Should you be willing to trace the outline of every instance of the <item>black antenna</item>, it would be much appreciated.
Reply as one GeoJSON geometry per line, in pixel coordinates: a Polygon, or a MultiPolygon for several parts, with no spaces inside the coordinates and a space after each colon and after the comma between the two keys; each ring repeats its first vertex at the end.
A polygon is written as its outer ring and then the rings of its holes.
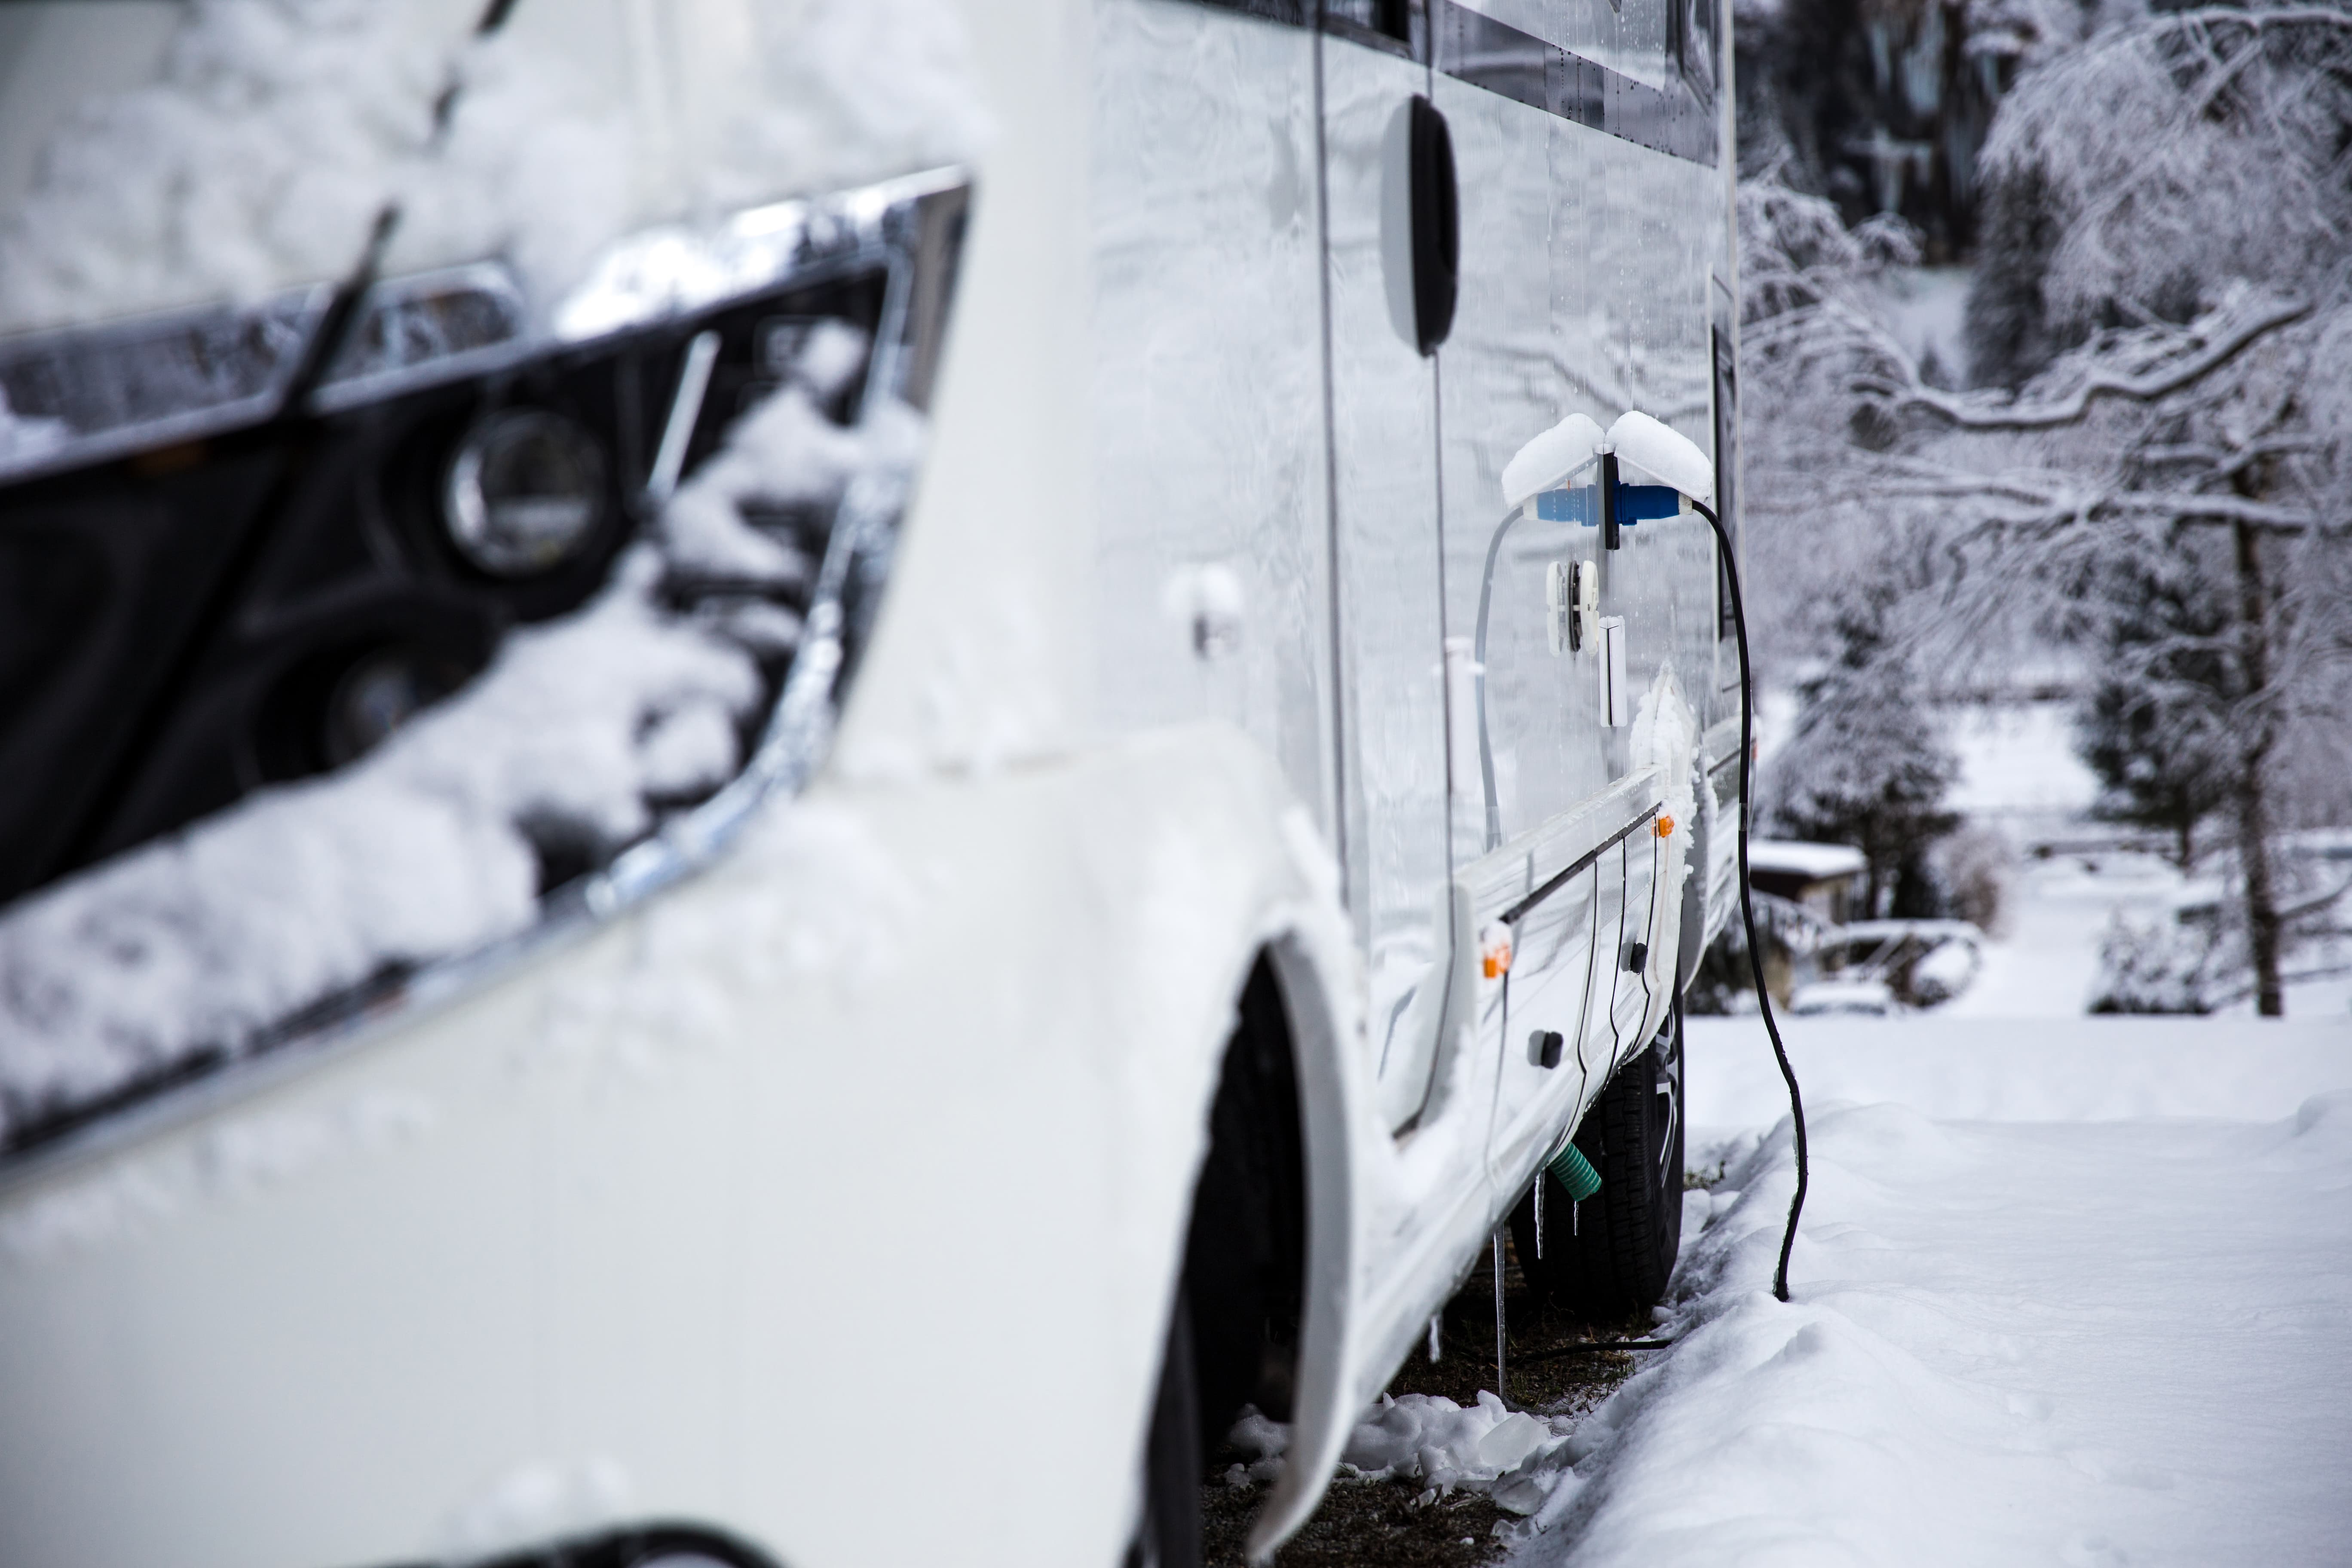
{"type": "Polygon", "coordinates": [[[379,273],[383,258],[402,217],[398,203],[386,203],[379,211],[353,266],[336,286],[320,322],[287,384],[273,415],[273,424],[298,416],[314,392],[323,383],[358,322],[360,307],[379,273]]]}
{"type": "Polygon", "coordinates": [[[361,321],[362,305],[376,279],[381,261],[401,217],[397,203],[387,203],[379,212],[353,265],[338,284],[269,416],[254,431],[257,445],[275,437],[286,440],[284,461],[266,495],[225,555],[224,563],[187,628],[169,673],[141,703],[124,749],[87,798],[59,862],[68,869],[87,863],[104,842],[107,830],[134,788],[173,713],[196,677],[203,651],[212,646],[232,613],[254,564],[275,532],[276,521],[293,502],[309,473],[319,434],[308,406],[361,321]]]}
{"type": "MultiPolygon", "coordinates": [[[[449,78],[434,101],[434,134],[436,142],[446,133],[462,88],[462,81],[453,63],[449,78]]],[[[509,17],[519,0],[490,0],[476,25],[473,37],[479,38],[499,33],[509,17]]]]}

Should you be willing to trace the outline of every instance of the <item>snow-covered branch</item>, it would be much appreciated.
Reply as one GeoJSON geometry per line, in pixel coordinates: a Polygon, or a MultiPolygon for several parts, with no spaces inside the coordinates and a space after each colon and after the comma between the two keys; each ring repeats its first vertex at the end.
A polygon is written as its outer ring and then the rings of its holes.
{"type": "Polygon", "coordinates": [[[1881,492],[1890,498],[2010,502],[2031,507],[2029,513],[2004,513],[2000,520],[2008,526],[2053,528],[2126,517],[2190,525],[2247,525],[2268,534],[2292,537],[2315,531],[2352,531],[2352,520],[2330,519],[2310,510],[2232,495],[2167,490],[2042,489],[2013,477],[1951,471],[1937,474],[1897,475],[1887,479],[1881,492]]]}
{"type": "Polygon", "coordinates": [[[2309,315],[2313,307],[2306,300],[2268,299],[2240,309],[2216,312],[2192,331],[2202,343],[2183,357],[2156,369],[2134,373],[2119,371],[2094,363],[2068,395],[2049,400],[2020,400],[2002,394],[1948,394],[1922,384],[1914,374],[1900,384],[1867,374],[1856,378],[1856,389],[1884,396],[1897,410],[1919,409],[1958,427],[1980,431],[2021,432],[2049,429],[2080,422],[2096,401],[2106,396],[2146,404],[2185,390],[2223,367],[2264,337],[2309,315]]]}

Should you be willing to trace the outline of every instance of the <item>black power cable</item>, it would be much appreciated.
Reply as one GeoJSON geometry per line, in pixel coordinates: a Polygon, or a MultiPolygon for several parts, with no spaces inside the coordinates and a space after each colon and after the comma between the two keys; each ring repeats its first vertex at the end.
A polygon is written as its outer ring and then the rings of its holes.
{"type": "MultiPolygon", "coordinates": [[[[1810,1178],[1807,1131],[1800,1089],[1778,1027],[1763,973],[1750,892],[1748,860],[1753,700],[1748,637],[1737,566],[1728,535],[1714,510],[1694,500],[1692,506],[1707,521],[1719,544],[1729,594],[1738,651],[1742,704],[1738,851],[1741,910],[1759,1007],[1790,1101],[1798,1180],[1789,1212],[1774,1278],[1774,1294],[1779,1300],[1788,1301],[1788,1266],[1810,1178]]],[[[1521,1362],[1537,1362],[1585,1353],[1669,1348],[1676,1340],[1643,1340],[1580,1342],[1520,1353],[1521,1362]]]]}
{"type": "Polygon", "coordinates": [[[1788,1267],[1809,1182],[1807,1130],[1799,1085],[1779,1030],[1762,967],[1762,954],[1753,911],[1749,874],[1753,701],[1748,641],[1738,570],[1728,533],[1713,510],[1695,500],[1691,504],[1708,522],[1717,540],[1729,595],[1738,651],[1742,704],[1738,847],[1740,904],[1751,967],[1761,1015],[1788,1090],[1792,1118],[1797,1179],[1774,1276],[1774,1295],[1781,1301],[1789,1300],[1788,1267]]]}
{"type": "MultiPolygon", "coordinates": [[[[1789,1300],[1788,1267],[1810,1178],[1807,1129],[1799,1085],[1778,1027],[1764,974],[1753,911],[1749,874],[1750,774],[1754,706],[1748,637],[1737,566],[1727,532],[1713,510],[1694,500],[1691,504],[1708,522],[1718,542],[1728,590],[1738,651],[1742,704],[1738,847],[1740,904],[1753,978],[1763,1020],[1790,1096],[1798,1175],[1774,1276],[1774,1295],[1782,1302],[1789,1300]]],[[[1538,1362],[1583,1353],[1665,1349],[1677,1342],[1675,1339],[1581,1342],[1520,1353],[1521,1362],[1538,1362]]],[[[1498,1267],[1497,1308],[1501,1300],[1498,1267]]],[[[1498,1383],[1501,1358],[1498,1331],[1498,1383]]]]}

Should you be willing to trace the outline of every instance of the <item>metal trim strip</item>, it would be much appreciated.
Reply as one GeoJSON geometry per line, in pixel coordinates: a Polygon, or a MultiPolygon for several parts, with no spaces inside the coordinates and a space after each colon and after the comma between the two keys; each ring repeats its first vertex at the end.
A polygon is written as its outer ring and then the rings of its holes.
{"type": "Polygon", "coordinates": [[[1600,855],[1619,844],[1645,824],[1654,820],[1659,815],[1661,807],[1654,803],[1639,817],[1619,828],[1569,866],[1549,879],[1497,917],[1502,923],[1514,924],[1580,872],[1593,864],[1600,855]]]}

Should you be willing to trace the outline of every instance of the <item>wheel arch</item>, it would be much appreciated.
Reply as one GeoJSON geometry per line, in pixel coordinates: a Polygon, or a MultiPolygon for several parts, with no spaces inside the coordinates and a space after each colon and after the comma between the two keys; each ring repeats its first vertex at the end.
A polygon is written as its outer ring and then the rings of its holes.
{"type": "Polygon", "coordinates": [[[1262,952],[1281,988],[1298,1075],[1307,1189],[1305,1284],[1292,1436],[1286,1464],[1251,1531],[1246,1550],[1251,1563],[1263,1563],[1305,1522],[1320,1501],[1354,1423],[1354,1286],[1360,1255],[1358,1146],[1369,1116],[1368,1088],[1350,1068],[1359,1064],[1349,1023],[1322,958],[1302,933],[1291,931],[1270,942],[1262,952]]]}
{"type": "MultiPolygon", "coordinates": [[[[1297,1280],[1296,1331],[1286,1371],[1291,1437],[1283,1470],[1252,1529],[1247,1549],[1251,1562],[1263,1562],[1308,1518],[1319,1502],[1352,1425],[1353,1284],[1359,1255],[1356,1154],[1364,1088],[1351,1070],[1345,966],[1352,950],[1334,946],[1327,922],[1286,914],[1260,934],[1239,987],[1234,1031],[1226,1045],[1196,1199],[1223,1205],[1230,1172],[1253,1161],[1232,1146],[1236,1133],[1257,1147],[1295,1150],[1295,1184],[1276,1178],[1250,1194],[1260,1202],[1290,1207],[1271,1227],[1296,1243],[1280,1266],[1297,1280]],[[1288,1094],[1254,1097],[1254,1113],[1281,1115],[1287,1126],[1234,1126],[1228,1089],[1273,1060],[1282,1063],[1288,1094]]],[[[1195,1289],[1194,1261],[1203,1245],[1215,1246],[1221,1215],[1196,1211],[1187,1234],[1186,1286],[1197,1347],[1221,1338],[1230,1348],[1243,1334],[1231,1319],[1252,1310],[1247,1301],[1220,1300],[1195,1289]]],[[[1203,1397],[1203,1444],[1222,1436],[1226,1415],[1203,1397]]],[[[1201,1375],[1204,1386],[1221,1374],[1205,1364],[1201,1375]]]]}

